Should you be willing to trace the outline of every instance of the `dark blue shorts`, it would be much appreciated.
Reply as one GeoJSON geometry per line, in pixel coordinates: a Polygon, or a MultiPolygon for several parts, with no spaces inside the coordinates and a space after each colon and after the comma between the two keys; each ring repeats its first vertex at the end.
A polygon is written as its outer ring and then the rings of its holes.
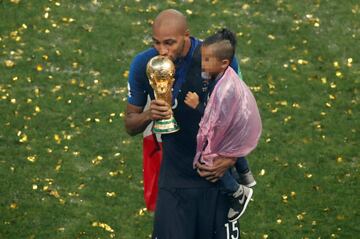
{"type": "Polygon", "coordinates": [[[155,216],[153,235],[153,239],[240,239],[240,231],[239,222],[228,222],[227,215],[229,207],[228,196],[221,192],[218,188],[174,189],[164,189],[159,189],[157,205],[155,216]]]}

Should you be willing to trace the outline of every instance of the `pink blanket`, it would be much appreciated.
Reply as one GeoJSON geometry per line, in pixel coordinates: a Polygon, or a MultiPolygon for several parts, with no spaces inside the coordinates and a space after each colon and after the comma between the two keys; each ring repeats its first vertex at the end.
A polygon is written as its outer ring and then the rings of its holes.
{"type": "Polygon", "coordinates": [[[197,151],[194,160],[194,164],[199,161],[207,165],[212,166],[214,159],[219,156],[230,157],[242,157],[248,155],[256,146],[261,135],[262,127],[260,115],[257,106],[255,98],[245,83],[240,79],[235,71],[229,66],[217,83],[211,95],[206,107],[204,115],[199,125],[200,127],[197,136],[197,151]]]}

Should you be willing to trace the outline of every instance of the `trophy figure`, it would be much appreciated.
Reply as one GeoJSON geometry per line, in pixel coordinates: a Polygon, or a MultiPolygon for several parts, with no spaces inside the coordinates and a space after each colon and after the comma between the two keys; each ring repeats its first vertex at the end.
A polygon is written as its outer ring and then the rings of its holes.
{"type": "MultiPolygon", "coordinates": [[[[171,108],[172,102],[172,86],[175,80],[174,78],[175,74],[175,67],[173,63],[169,58],[162,56],[156,56],[151,58],[147,65],[146,71],[150,84],[154,91],[155,98],[163,100],[168,103],[171,108]]],[[[172,114],[171,118],[167,119],[155,120],[152,130],[155,133],[163,134],[167,134],[175,132],[179,130],[178,125],[172,114]]]]}

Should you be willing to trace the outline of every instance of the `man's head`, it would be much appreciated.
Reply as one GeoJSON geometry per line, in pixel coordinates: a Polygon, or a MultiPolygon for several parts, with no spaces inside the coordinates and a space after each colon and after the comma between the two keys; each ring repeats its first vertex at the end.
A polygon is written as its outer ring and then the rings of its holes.
{"type": "Polygon", "coordinates": [[[187,24],[186,18],[183,14],[176,10],[169,9],[163,11],[155,18],[152,29],[153,47],[158,51],[160,55],[169,57],[173,61],[177,60],[178,58],[186,56],[188,52],[191,45],[190,39],[190,35],[187,24]]]}
{"type": "Polygon", "coordinates": [[[222,29],[215,34],[205,39],[202,45],[201,51],[202,59],[201,64],[202,62],[202,74],[204,78],[209,79],[213,79],[221,73],[225,71],[230,64],[235,54],[236,40],[235,34],[226,29],[222,29]]]}

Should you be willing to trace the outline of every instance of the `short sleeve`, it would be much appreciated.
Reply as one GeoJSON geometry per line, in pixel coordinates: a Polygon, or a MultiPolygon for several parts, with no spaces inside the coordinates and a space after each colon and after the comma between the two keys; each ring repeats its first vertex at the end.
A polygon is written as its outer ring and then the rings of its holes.
{"type": "Polygon", "coordinates": [[[130,68],[128,80],[128,103],[133,105],[142,107],[146,105],[147,100],[147,96],[148,94],[146,88],[146,79],[147,81],[146,72],[146,63],[141,55],[137,55],[132,62],[130,66],[130,68]]]}

